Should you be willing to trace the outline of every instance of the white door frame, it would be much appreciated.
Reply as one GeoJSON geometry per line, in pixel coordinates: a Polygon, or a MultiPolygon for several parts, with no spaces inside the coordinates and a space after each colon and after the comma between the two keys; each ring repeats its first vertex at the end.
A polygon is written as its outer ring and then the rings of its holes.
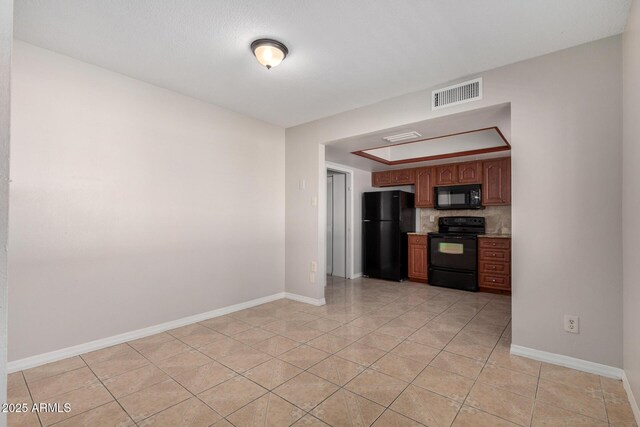
{"type": "MultiPolygon", "coordinates": [[[[325,235],[326,241],[326,260],[325,267],[327,275],[329,274],[329,270],[331,270],[331,275],[333,275],[333,255],[334,249],[333,244],[334,234],[333,229],[334,225],[333,220],[333,188],[334,182],[333,175],[327,174],[327,197],[325,198],[327,209],[327,231],[325,235]],[[329,233],[329,218],[331,218],[331,230],[329,233]],[[329,252],[331,252],[331,257],[328,256],[329,252]],[[329,241],[329,234],[331,237],[331,241],[329,241]],[[329,181],[332,183],[329,185],[329,181]],[[328,211],[331,210],[331,213],[328,211]]],[[[346,246],[345,249],[346,252],[346,246]]]]}
{"type": "MultiPolygon", "coordinates": [[[[325,173],[327,169],[338,171],[346,174],[346,181],[347,185],[346,194],[346,232],[347,236],[346,241],[346,255],[347,253],[346,262],[345,274],[348,279],[353,279],[354,251],[354,236],[353,232],[354,218],[353,208],[354,198],[353,190],[354,182],[354,170],[350,168],[333,162],[325,161],[325,173]]],[[[324,211],[326,211],[326,197],[325,202],[324,211]]],[[[325,276],[326,274],[326,266],[325,268],[325,276]]]]}

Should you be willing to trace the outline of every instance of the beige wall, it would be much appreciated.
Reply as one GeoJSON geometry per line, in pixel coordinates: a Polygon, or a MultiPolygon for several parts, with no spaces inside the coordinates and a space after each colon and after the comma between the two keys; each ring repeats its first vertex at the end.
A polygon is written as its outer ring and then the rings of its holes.
{"type": "Polygon", "coordinates": [[[640,210],[640,192],[638,188],[640,181],[640,17],[640,4],[637,0],[633,2],[623,41],[623,157],[623,227],[625,231],[623,236],[624,304],[624,367],[636,400],[640,399],[640,231],[637,223],[640,210]]]}
{"type": "MultiPolygon", "coordinates": [[[[6,249],[8,238],[8,213],[9,191],[9,174],[10,96],[11,52],[13,20],[13,0],[0,0],[0,402],[6,402],[6,392],[7,385],[6,381],[7,345],[7,253],[6,249]]],[[[0,416],[0,426],[4,426],[6,422],[6,414],[2,412],[0,416]]]]}
{"type": "Polygon", "coordinates": [[[10,276],[9,359],[15,360],[216,309],[284,291],[284,133],[283,129],[17,41],[14,59],[11,211],[9,265],[10,276]]]}
{"type": "Polygon", "coordinates": [[[613,37],[478,74],[484,78],[484,100],[434,112],[430,111],[430,88],[289,129],[286,133],[286,286],[288,291],[315,297],[321,296],[322,288],[308,282],[310,260],[322,261],[324,249],[318,209],[308,203],[309,196],[323,192],[324,182],[319,172],[324,153],[317,145],[331,141],[443,115],[506,102],[511,102],[512,123],[513,245],[513,342],[518,345],[620,367],[622,363],[622,307],[621,184],[621,37],[613,37]],[[581,333],[574,336],[563,331],[563,314],[580,315],[581,333]],[[305,192],[298,190],[298,180],[304,178],[308,184],[305,192]]]}

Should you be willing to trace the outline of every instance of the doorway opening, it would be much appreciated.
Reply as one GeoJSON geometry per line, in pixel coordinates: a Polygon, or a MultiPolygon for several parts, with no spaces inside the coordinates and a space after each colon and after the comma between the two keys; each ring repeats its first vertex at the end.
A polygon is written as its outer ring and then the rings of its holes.
{"type": "Polygon", "coordinates": [[[332,169],[327,169],[326,238],[326,272],[327,276],[346,278],[350,278],[351,274],[351,269],[349,257],[349,238],[351,230],[349,219],[350,199],[350,186],[351,178],[349,173],[332,169]]]}

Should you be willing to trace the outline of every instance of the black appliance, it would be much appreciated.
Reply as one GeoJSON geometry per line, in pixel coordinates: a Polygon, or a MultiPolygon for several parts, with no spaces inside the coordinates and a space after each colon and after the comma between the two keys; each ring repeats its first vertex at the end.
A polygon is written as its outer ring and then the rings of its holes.
{"type": "Polygon", "coordinates": [[[362,217],[363,251],[363,276],[399,281],[408,278],[408,250],[407,233],[415,231],[415,219],[414,194],[402,191],[384,191],[382,192],[369,192],[363,193],[362,217]]]}
{"type": "Polygon", "coordinates": [[[437,233],[428,233],[428,270],[429,284],[439,286],[471,291],[478,291],[477,234],[485,234],[485,218],[481,217],[459,216],[439,217],[437,233]]]}
{"type": "Polygon", "coordinates": [[[434,187],[434,205],[435,209],[443,210],[462,209],[479,209],[483,208],[482,203],[482,193],[480,184],[472,184],[470,185],[464,185],[446,186],[434,187]]]}

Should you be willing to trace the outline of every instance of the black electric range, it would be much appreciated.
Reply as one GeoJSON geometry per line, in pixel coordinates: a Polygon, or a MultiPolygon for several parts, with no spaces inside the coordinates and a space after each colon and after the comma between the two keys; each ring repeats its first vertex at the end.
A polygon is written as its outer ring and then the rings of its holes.
{"type": "Polygon", "coordinates": [[[485,233],[485,217],[452,216],[450,217],[440,217],[438,221],[438,232],[428,233],[428,270],[429,284],[439,286],[471,291],[478,291],[478,263],[477,256],[478,250],[477,235],[485,233]]]}

